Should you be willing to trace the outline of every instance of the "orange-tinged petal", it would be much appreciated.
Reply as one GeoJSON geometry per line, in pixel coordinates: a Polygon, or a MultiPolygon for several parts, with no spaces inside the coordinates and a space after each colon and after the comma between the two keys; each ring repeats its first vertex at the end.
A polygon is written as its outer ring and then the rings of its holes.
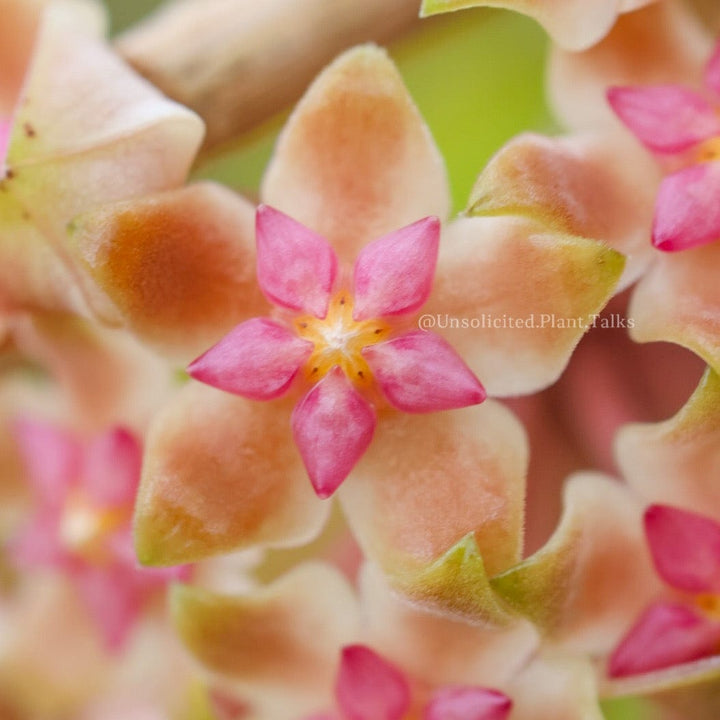
{"type": "Polygon", "coordinates": [[[315,80],[286,125],[264,179],[261,193],[264,201],[282,210],[329,240],[343,261],[352,261],[361,247],[369,241],[431,214],[445,218],[449,209],[449,195],[443,161],[396,68],[384,51],[371,44],[349,50],[337,59],[315,80]]]}
{"type": "Polygon", "coordinates": [[[512,139],[493,157],[480,175],[470,195],[467,213],[471,215],[519,215],[533,219],[560,232],[601,241],[625,255],[628,261],[618,290],[632,283],[643,271],[653,255],[648,242],[659,175],[659,170],[649,154],[638,148],[632,162],[628,162],[627,147],[598,136],[573,136],[553,138],[527,133],[512,139]]]}
{"type": "Polygon", "coordinates": [[[168,351],[174,351],[187,359],[205,350],[240,321],[267,312],[268,305],[258,289],[255,276],[254,208],[248,201],[215,183],[204,182],[138,199],[106,205],[76,218],[71,227],[70,249],[74,258],[105,294],[101,297],[87,284],[95,310],[107,320],[120,320],[142,338],[168,351]]]}
{"type": "Polygon", "coordinates": [[[566,365],[573,349],[611,295],[622,273],[625,260],[619,253],[597,242],[543,228],[535,221],[519,217],[473,217],[458,219],[447,228],[443,240],[433,294],[424,309],[423,321],[430,317],[434,325],[422,325],[443,335],[482,381],[489,395],[511,395],[534,391],[555,381],[566,365]]]}
{"type": "Polygon", "coordinates": [[[135,518],[136,549],[141,562],[152,565],[169,565],[183,563],[259,544],[292,545],[308,541],[318,532],[330,507],[316,498],[292,439],[290,427],[290,406],[280,400],[266,403],[250,401],[192,382],[158,414],[147,438],[145,459],[135,518]]]}
{"type": "Polygon", "coordinates": [[[586,652],[606,652],[612,648],[646,604],[661,590],[661,584],[653,569],[643,533],[641,503],[626,487],[609,478],[599,475],[585,474],[571,478],[565,490],[565,511],[557,529],[546,545],[519,565],[492,580],[493,587],[516,609],[529,617],[552,638],[586,652]],[[632,593],[621,590],[632,586],[632,593]]]}
{"type": "Polygon", "coordinates": [[[704,359],[715,370],[720,369],[720,287],[715,269],[720,261],[720,242],[670,255],[661,252],[651,268],[641,280],[632,296],[628,316],[634,319],[634,326],[631,330],[632,339],[640,342],[663,341],[673,342],[688,348],[704,359]]]}
{"type": "Polygon", "coordinates": [[[720,379],[716,373],[708,369],[695,391],[686,404],[675,416],[661,423],[629,425],[621,429],[616,442],[617,458],[625,479],[648,501],[671,505],[705,514],[720,521],[720,489],[716,480],[720,475],[720,379]]]}
{"type": "Polygon", "coordinates": [[[394,584],[416,598],[452,604],[455,612],[476,615],[480,610],[471,607],[475,591],[485,596],[481,581],[477,590],[470,574],[483,564],[489,573],[499,572],[518,561],[522,543],[522,515],[527,454],[524,432],[512,414],[497,403],[487,402],[481,406],[424,416],[388,413],[380,417],[373,445],[338,492],[349,522],[367,557],[378,562],[394,584]],[[465,591],[450,585],[452,579],[466,583],[465,591]],[[442,558],[453,547],[451,557],[442,558]]]}
{"type": "Polygon", "coordinates": [[[209,669],[235,681],[243,697],[265,710],[267,717],[296,720],[306,712],[317,711],[332,705],[332,690],[341,647],[358,639],[358,607],[351,588],[335,570],[319,564],[303,564],[267,588],[245,596],[222,596],[194,587],[177,586],[172,595],[172,613],[176,627],[184,643],[197,659],[209,669]]]}
{"type": "Polygon", "coordinates": [[[662,1],[622,16],[604,40],[586,52],[576,53],[555,49],[550,60],[548,81],[551,101],[558,116],[568,127],[585,128],[610,127],[619,132],[628,133],[614,116],[605,97],[606,89],[611,86],[666,84],[678,84],[698,87],[702,80],[702,67],[712,51],[712,39],[700,26],[695,17],[683,3],[662,1]]]}

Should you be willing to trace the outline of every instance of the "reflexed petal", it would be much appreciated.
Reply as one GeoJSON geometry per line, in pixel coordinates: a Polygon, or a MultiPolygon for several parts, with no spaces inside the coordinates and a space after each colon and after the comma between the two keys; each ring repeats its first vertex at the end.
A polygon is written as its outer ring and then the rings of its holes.
{"type": "Polygon", "coordinates": [[[69,249],[74,259],[89,276],[84,287],[92,308],[105,322],[124,323],[139,336],[165,350],[176,351],[188,361],[214,343],[240,321],[267,313],[268,304],[256,285],[255,269],[254,206],[240,196],[216,183],[203,182],[130,201],[106,204],[74,219],[70,229],[69,249]]]}
{"type": "Polygon", "coordinates": [[[11,559],[21,568],[37,566],[65,568],[69,556],[59,540],[59,531],[60,514],[54,509],[41,509],[7,544],[7,550],[11,559]]]}
{"type": "Polygon", "coordinates": [[[368,558],[380,564],[392,584],[416,599],[451,605],[456,614],[475,615],[481,611],[477,603],[494,605],[490,591],[483,590],[480,572],[484,565],[490,575],[501,571],[519,561],[522,541],[524,486],[527,458],[526,442],[521,426],[510,412],[498,404],[490,402],[440,415],[412,415],[392,413],[382,417],[374,443],[339,493],[349,523],[368,558]],[[431,574],[424,580],[420,577],[424,571],[431,574]]]}
{"type": "Polygon", "coordinates": [[[356,599],[346,581],[330,567],[305,563],[276,582],[252,595],[234,597],[217,595],[198,588],[179,586],[173,590],[171,609],[176,628],[188,649],[209,669],[239,682],[247,699],[271,705],[261,716],[275,719],[296,718],[332,705],[331,690],[341,646],[355,640],[358,632],[358,613],[356,599]]]}
{"type": "Polygon", "coordinates": [[[339,705],[348,720],[401,720],[410,706],[410,688],[402,672],[368,648],[362,645],[353,645],[343,648],[336,685],[336,693],[339,705]]]}
{"type": "Polygon", "coordinates": [[[579,129],[611,128],[625,136],[630,135],[617,119],[606,99],[607,88],[611,86],[631,86],[673,84],[691,87],[697,86],[705,62],[711,50],[711,37],[682,3],[668,2],[655,2],[640,10],[622,15],[606,38],[596,46],[582,53],[573,53],[554,48],[549,62],[548,77],[550,100],[556,115],[564,126],[579,129]]]}
{"type": "Polygon", "coordinates": [[[441,248],[434,289],[422,319],[430,317],[435,325],[423,325],[439,332],[467,363],[491,395],[521,394],[536,390],[554,381],[563,370],[573,349],[612,293],[622,273],[624,260],[618,253],[597,242],[541,229],[537,222],[513,217],[477,217],[458,219],[447,228],[441,248]]]}
{"type": "Polygon", "coordinates": [[[293,435],[317,495],[322,498],[328,498],[345,479],[370,445],[376,425],[375,413],[372,407],[354,388],[340,368],[335,367],[299,401],[292,415],[292,425],[293,435]]]}
{"type": "Polygon", "coordinates": [[[351,262],[366,243],[429,214],[445,218],[449,209],[449,193],[442,159],[395,66],[384,51],[371,44],[349,50],[332,63],[314,82],[287,123],[264,179],[261,195],[264,201],[284,211],[329,240],[343,261],[351,262]]]}
{"type": "Polygon", "coordinates": [[[509,697],[498,691],[474,687],[461,687],[457,686],[444,688],[435,693],[433,697],[426,707],[424,720],[506,720],[512,708],[512,702],[509,697]]]}
{"type": "Polygon", "coordinates": [[[720,162],[714,161],[691,166],[670,175],[663,180],[658,194],[652,236],[653,245],[662,250],[671,251],[684,250],[715,241],[720,240],[720,204],[716,201],[720,194],[720,162]]]}
{"type": "Polygon", "coordinates": [[[644,87],[613,87],[608,90],[608,100],[614,110],[630,130],[650,149],[659,153],[679,153],[700,142],[720,133],[720,118],[712,105],[699,94],[682,86],[664,85],[644,87]]]}
{"type": "Polygon", "coordinates": [[[310,312],[317,317],[325,318],[337,271],[337,257],[326,240],[292,218],[266,205],[262,205],[257,209],[256,222],[257,250],[257,276],[260,287],[268,299],[279,306],[298,311],[310,312]]]}
{"type": "Polygon", "coordinates": [[[710,621],[686,605],[658,603],[648,609],[632,628],[614,652],[609,661],[608,674],[612,677],[620,677],[652,671],[691,661],[714,654],[720,649],[720,623],[710,621]]]}
{"type": "Polygon", "coordinates": [[[538,2],[523,0],[424,0],[421,9],[421,15],[425,16],[472,7],[482,6],[507,8],[525,13],[537,20],[560,46],[573,50],[582,50],[588,48],[602,38],[609,30],[618,14],[617,5],[603,0],[592,0],[580,4],[575,0],[545,0],[538,2]]]}
{"type": "Polygon", "coordinates": [[[227,394],[197,383],[193,383],[180,391],[177,396],[156,418],[147,438],[143,474],[136,507],[135,533],[138,556],[143,563],[154,565],[174,565],[260,544],[287,546],[308,541],[317,533],[330,506],[318,502],[311,488],[292,440],[289,424],[290,408],[279,401],[272,403],[257,403],[227,394]]]}
{"type": "Polygon", "coordinates": [[[720,455],[717,450],[720,445],[720,378],[709,368],[695,392],[681,410],[672,418],[660,423],[636,424],[627,425],[619,432],[616,442],[616,455],[624,478],[645,498],[652,502],[668,504],[701,513],[720,521],[720,487],[715,479],[720,476],[720,455]]]}
{"type": "Polygon", "coordinates": [[[62,504],[70,487],[77,482],[81,466],[81,448],[77,440],[68,433],[56,426],[45,422],[27,418],[18,420],[15,425],[14,432],[27,473],[28,480],[36,493],[38,501],[47,506],[57,507],[62,504]]]}
{"type": "Polygon", "coordinates": [[[362,249],[355,263],[353,274],[355,303],[353,313],[354,320],[364,320],[370,318],[411,313],[420,308],[426,301],[430,293],[436,265],[439,245],[440,221],[430,216],[374,241],[362,249]]]}
{"type": "Polygon", "coordinates": [[[628,260],[620,287],[633,283],[654,255],[647,241],[651,224],[659,174],[656,162],[643,149],[638,149],[629,163],[627,149],[624,145],[598,137],[578,136],[555,138],[525,133],[510,141],[493,157],[480,175],[471,193],[466,212],[471,215],[517,215],[524,216],[564,233],[598,240],[623,253],[628,260]]]}
{"type": "Polygon", "coordinates": [[[450,345],[436,334],[418,330],[386,342],[366,347],[362,352],[383,392],[393,406],[401,410],[414,413],[450,410],[480,403],[487,397],[481,384],[450,345]]]}
{"type": "Polygon", "coordinates": [[[312,352],[313,344],[300,338],[288,329],[272,320],[263,318],[255,318],[239,325],[213,347],[189,365],[188,372],[194,378],[211,386],[255,400],[268,400],[279,397],[286,392],[301,366],[312,352]]]}
{"type": "Polygon", "coordinates": [[[116,506],[130,508],[134,501],[139,482],[142,459],[142,449],[137,439],[129,432],[122,428],[115,428],[92,440],[85,449],[82,471],[82,486],[91,499],[103,506],[116,506]]]}
{"type": "Polygon", "coordinates": [[[720,524],[707,517],[668,506],[660,505],[652,505],[645,512],[645,528],[647,539],[657,571],[666,582],[677,589],[691,593],[720,593],[720,524]]]}
{"type": "Polygon", "coordinates": [[[631,299],[628,315],[634,322],[630,332],[633,339],[639,342],[663,341],[674,342],[692,350],[716,370],[720,370],[720,344],[718,340],[718,327],[720,315],[720,285],[717,281],[716,269],[720,260],[720,241],[669,256],[659,253],[656,261],[639,283],[631,299]]]}
{"type": "Polygon", "coordinates": [[[515,609],[528,617],[553,638],[583,652],[600,653],[608,651],[646,604],[662,589],[653,570],[642,529],[640,501],[632,496],[624,486],[604,476],[585,474],[573,477],[566,486],[564,514],[556,531],[544,547],[515,567],[491,581],[493,586],[515,609]],[[633,587],[633,592],[618,592],[618,587],[633,587]]]}
{"type": "Polygon", "coordinates": [[[710,60],[706,63],[704,77],[706,86],[713,91],[715,94],[720,96],[720,44],[717,44],[710,60]]]}

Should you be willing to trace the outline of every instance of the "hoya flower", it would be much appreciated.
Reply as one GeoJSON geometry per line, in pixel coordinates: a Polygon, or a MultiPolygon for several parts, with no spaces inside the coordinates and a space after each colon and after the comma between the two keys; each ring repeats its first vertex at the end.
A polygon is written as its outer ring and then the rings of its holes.
{"type": "Polygon", "coordinates": [[[152,596],[170,580],[187,577],[187,569],[147,570],[138,567],[132,548],[130,521],[140,472],[141,448],[133,436],[121,428],[115,428],[87,442],[82,442],[53,426],[35,421],[24,420],[18,423],[16,433],[30,482],[37,496],[35,513],[11,544],[10,550],[16,562],[23,567],[47,567],[64,574],[71,580],[102,633],[108,649],[116,651],[122,648],[137,619],[152,596]]]}
{"type": "MultiPolygon", "coordinates": [[[[269,258],[296,256],[299,241],[314,249],[297,267],[256,256],[252,205],[213,185],[201,191],[216,209],[215,217],[190,201],[192,187],[156,195],[134,208],[124,204],[110,205],[77,218],[72,239],[73,250],[114,305],[127,308],[145,337],[173,338],[198,355],[198,338],[214,331],[214,343],[240,322],[241,332],[257,332],[253,362],[280,359],[274,381],[278,393],[302,364],[297,383],[315,368],[326,373],[316,388],[305,403],[295,413],[295,427],[305,448],[310,442],[308,418],[328,411],[329,398],[346,393],[330,423],[338,437],[347,434],[348,381],[367,365],[392,406],[441,407],[431,396],[409,398],[406,384],[394,384],[390,369],[392,357],[421,358],[420,345],[432,346],[431,358],[459,371],[451,384],[433,374],[435,390],[443,390],[445,408],[465,403],[479,386],[447,352],[446,340],[491,394],[527,393],[556,379],[585,329],[584,321],[603,306],[622,272],[623,258],[594,239],[518,216],[462,217],[441,229],[434,282],[427,297],[435,258],[436,224],[426,217],[446,218],[449,205],[447,181],[440,156],[394,65],[380,48],[367,45],[344,53],[318,77],[290,118],[262,183],[261,200],[298,221],[291,233],[265,233],[268,220],[287,222],[271,210],[260,211],[260,252],[265,244],[269,258]],[[317,364],[310,355],[337,341],[322,328],[326,305],[333,322],[367,322],[360,346],[392,327],[397,334],[371,346],[335,371],[332,350],[317,364]],[[406,246],[419,263],[391,287],[384,284],[391,245],[406,246]],[[260,288],[289,315],[308,315],[307,328],[293,326],[291,336],[263,319],[274,312],[260,288]],[[416,309],[427,296],[423,310],[439,337],[402,327],[398,313],[416,309]],[[523,318],[522,326],[509,331],[492,322],[481,323],[482,316],[523,318]],[[318,235],[330,244],[342,269],[357,261],[355,281],[334,270],[334,259],[318,235]],[[574,323],[540,325],[540,315],[576,318],[574,323]],[[464,384],[464,401],[447,401],[464,384]],[[301,287],[287,295],[285,277],[301,287]],[[350,294],[343,305],[340,289],[356,295],[352,311],[350,294]],[[277,355],[284,336],[288,351],[277,355]],[[170,236],[157,231],[171,226],[170,236]]],[[[313,493],[288,420],[296,401],[293,392],[265,403],[234,396],[192,381],[155,418],[148,439],[134,527],[139,558],[148,564],[177,564],[244,547],[303,543],[317,534],[330,508],[313,493]]],[[[428,477],[443,486],[446,477],[481,476],[488,489],[470,502],[474,509],[496,494],[504,468],[488,460],[511,453],[502,433],[514,423],[501,408],[486,403],[441,414],[403,413],[390,406],[378,413],[375,439],[338,492],[341,503],[344,487],[353,477],[382,476],[390,489],[406,481],[405,463],[419,452],[426,460],[428,477]],[[393,448],[391,456],[377,444],[384,438],[393,448]]],[[[257,371],[241,378],[246,394],[272,393],[257,371]]],[[[513,537],[520,494],[493,514],[499,528],[511,514],[513,537]]],[[[374,423],[363,398],[352,406],[366,429],[374,423]]],[[[355,436],[355,460],[368,437],[367,430],[355,436]]],[[[229,379],[235,353],[223,356],[229,379]]],[[[313,456],[330,457],[330,448],[323,445],[313,456]]],[[[345,474],[352,464],[342,459],[345,474]]]]}
{"type": "Polygon", "coordinates": [[[588,48],[603,38],[613,25],[620,14],[632,11],[655,0],[483,0],[423,0],[420,13],[425,16],[472,7],[496,7],[512,9],[532,17],[543,26],[555,42],[561,46],[570,50],[582,50],[588,48]]]}
{"type": "Polygon", "coordinates": [[[316,493],[323,498],[330,496],[344,480],[370,444],[377,423],[373,394],[379,390],[392,407],[414,413],[447,410],[479,403],[486,399],[483,387],[462,360],[439,335],[421,330],[406,331],[407,322],[429,297],[437,256],[440,224],[436,218],[426,218],[372,242],[361,250],[352,271],[352,288],[345,287],[333,248],[322,238],[285,215],[264,205],[257,212],[258,280],[264,295],[280,309],[294,313],[283,323],[268,317],[245,321],[189,367],[190,375],[211,385],[255,400],[271,400],[285,394],[301,371],[311,388],[296,405],[292,417],[292,432],[316,493]]]}
{"type": "Polygon", "coordinates": [[[359,594],[353,591],[335,569],[316,563],[305,563],[267,587],[245,596],[220,595],[192,587],[177,586],[173,592],[173,615],[182,639],[195,658],[213,675],[211,680],[228,711],[218,713],[221,719],[244,716],[230,713],[234,700],[252,717],[280,720],[360,720],[461,717],[476,720],[531,720],[551,717],[555,720],[597,720],[600,716],[591,666],[576,658],[540,653],[537,635],[526,621],[500,630],[473,625],[423,611],[391,593],[376,568],[368,564],[361,569],[359,594]]]}
{"type": "Polygon", "coordinates": [[[203,135],[203,123],[189,111],[169,101],[122,63],[102,40],[104,20],[100,7],[92,2],[3,0],[0,6],[3,22],[0,31],[3,72],[0,84],[0,303],[3,311],[36,310],[88,312],[78,282],[81,271],[71,260],[66,248],[67,223],[80,212],[101,203],[135,197],[181,184],[203,135]]]}

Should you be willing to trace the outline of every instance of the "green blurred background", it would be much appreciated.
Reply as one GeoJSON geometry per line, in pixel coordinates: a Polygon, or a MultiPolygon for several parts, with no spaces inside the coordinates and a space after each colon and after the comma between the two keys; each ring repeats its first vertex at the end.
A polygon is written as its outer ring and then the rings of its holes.
{"type": "MultiPolygon", "coordinates": [[[[500,10],[476,9],[428,19],[415,32],[392,43],[389,49],[445,158],[448,167],[456,212],[463,208],[475,178],[490,156],[506,141],[518,133],[529,130],[553,134],[558,130],[545,103],[544,90],[544,62],[547,50],[547,39],[540,27],[524,16],[500,10]]],[[[197,172],[197,176],[217,179],[251,196],[255,195],[278,133],[289,109],[249,133],[224,153],[208,160],[197,172]]],[[[161,4],[160,0],[105,0],[110,11],[112,33],[116,34],[139,20],[161,4]]],[[[641,703],[633,701],[615,701],[605,706],[607,720],[634,720],[651,717],[641,703]]]]}

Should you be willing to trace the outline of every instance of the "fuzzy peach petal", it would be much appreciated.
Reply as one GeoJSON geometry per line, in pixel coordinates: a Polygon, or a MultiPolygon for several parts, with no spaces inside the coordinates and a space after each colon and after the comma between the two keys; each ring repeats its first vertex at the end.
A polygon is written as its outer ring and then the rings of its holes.
{"type": "Polygon", "coordinates": [[[266,588],[245,596],[223,596],[193,587],[177,586],[172,593],[171,608],[175,626],[187,648],[205,667],[233,681],[242,690],[241,695],[255,705],[259,715],[282,720],[292,720],[333,705],[332,690],[341,647],[356,640],[358,632],[358,615],[357,602],[350,587],[334,569],[318,564],[303,564],[266,588]]]}
{"type": "Polygon", "coordinates": [[[360,577],[361,600],[365,619],[368,644],[403,669],[411,676],[434,686],[456,684],[472,685],[480,684],[486,687],[505,686],[537,650],[539,635],[528,621],[518,618],[505,628],[477,625],[425,610],[393,591],[377,566],[368,562],[362,569],[360,577]]]}
{"type": "Polygon", "coordinates": [[[643,271],[653,256],[647,241],[652,219],[654,200],[660,173],[653,160],[642,150],[636,151],[632,162],[627,162],[627,148],[601,136],[572,136],[553,138],[527,133],[513,139],[497,152],[480,175],[470,195],[467,212],[471,215],[521,215],[562,232],[601,241],[626,256],[627,262],[619,289],[631,284],[643,271]]]}
{"type": "Polygon", "coordinates": [[[710,89],[716,96],[720,96],[720,44],[716,44],[715,48],[705,67],[704,78],[706,87],[710,89]]]}
{"type": "Polygon", "coordinates": [[[661,254],[645,276],[640,281],[631,299],[628,316],[634,319],[634,326],[629,332],[637,342],[670,341],[686,347],[701,357],[714,369],[720,369],[720,290],[714,270],[720,260],[720,242],[671,255],[661,254]]]}
{"type": "Polygon", "coordinates": [[[264,178],[261,193],[263,200],[289,214],[330,241],[342,260],[350,262],[367,242],[431,214],[445,218],[449,209],[449,193],[443,161],[395,66],[384,51],[372,45],[364,45],[345,52],[320,74],[296,108],[279,140],[276,151],[264,178]]]}
{"type": "Polygon", "coordinates": [[[433,295],[422,311],[435,320],[433,328],[446,339],[482,381],[489,395],[507,395],[527,393],[548,385],[558,377],[566,365],[572,352],[592,320],[610,298],[623,271],[624,259],[619,253],[597,242],[542,228],[537,222],[518,217],[472,217],[458,219],[448,227],[443,238],[433,295]],[[508,320],[512,323],[523,323],[523,327],[502,327],[508,320]]]}
{"type": "Polygon", "coordinates": [[[616,439],[616,456],[624,477],[637,492],[649,501],[685,508],[720,520],[720,489],[714,479],[720,476],[720,457],[717,450],[720,445],[720,378],[709,368],[693,394],[683,408],[673,417],[660,423],[630,424],[621,429],[616,439]]]}
{"type": "Polygon", "coordinates": [[[513,608],[530,618],[550,637],[580,651],[598,653],[610,650],[647,602],[662,589],[652,566],[642,528],[641,504],[624,486],[604,476],[587,474],[572,477],[565,490],[565,510],[557,530],[544,547],[515,567],[492,580],[492,585],[513,608]],[[633,593],[622,593],[617,588],[633,586],[633,593]]]}
{"type": "Polygon", "coordinates": [[[237,194],[213,182],[202,182],[135,200],[108,204],[84,214],[73,221],[68,244],[73,258],[92,280],[85,288],[92,307],[106,322],[124,323],[137,335],[166,351],[173,351],[188,361],[215,342],[240,321],[266,313],[269,306],[259,291],[255,276],[254,206],[237,194]]]}
{"type": "Polygon", "coordinates": [[[376,437],[368,452],[338,492],[349,522],[367,557],[381,566],[393,585],[417,599],[441,605],[449,603],[453,612],[475,616],[486,601],[494,606],[492,594],[479,577],[476,588],[474,572],[498,573],[519,560],[522,543],[522,519],[527,452],[525,436],[514,416],[500,405],[488,401],[480,406],[434,415],[408,415],[389,412],[380,417],[376,437]]]}
{"type": "Polygon", "coordinates": [[[628,136],[628,132],[615,116],[606,100],[607,87],[614,86],[672,84],[697,87],[702,73],[702,68],[712,49],[712,39],[682,3],[664,1],[653,3],[642,9],[623,15],[603,41],[586,52],[575,53],[556,48],[551,56],[548,72],[550,100],[557,115],[566,126],[577,129],[611,128],[628,136]]]}
{"type": "Polygon", "coordinates": [[[143,473],[136,507],[135,530],[137,555],[144,564],[169,565],[187,562],[260,544],[283,546],[298,544],[309,540],[318,532],[330,507],[318,501],[309,482],[291,436],[289,407],[281,401],[259,403],[236,397],[196,383],[190,383],[157,415],[147,439],[143,473]]]}

